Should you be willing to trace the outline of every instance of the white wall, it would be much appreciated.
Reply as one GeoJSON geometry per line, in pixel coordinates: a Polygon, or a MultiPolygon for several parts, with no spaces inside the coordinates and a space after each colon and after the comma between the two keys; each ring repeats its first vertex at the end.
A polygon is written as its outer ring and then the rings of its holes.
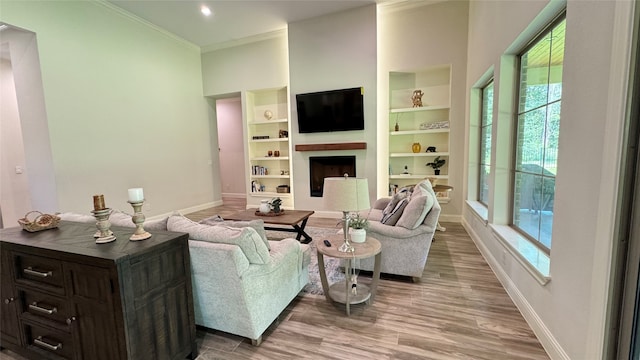
{"type": "MultiPolygon", "coordinates": [[[[10,60],[0,59],[0,169],[0,202],[2,209],[0,223],[7,227],[17,226],[17,220],[23,217],[27,212],[32,210],[28,184],[28,176],[21,128],[12,67],[10,60]],[[15,172],[17,165],[23,169],[23,173],[19,174],[15,172]]],[[[3,45],[8,48],[8,44],[3,45]]],[[[29,219],[33,219],[33,214],[29,219]]]]}
{"type": "MultiPolygon", "coordinates": [[[[619,2],[569,1],[567,5],[566,43],[564,63],[562,108],[551,255],[550,282],[543,286],[518,262],[514,259],[496,239],[489,227],[467,207],[464,212],[464,224],[538,336],[552,358],[597,359],[601,356],[605,323],[604,317],[608,288],[604,279],[609,272],[607,265],[613,240],[614,217],[612,213],[616,195],[617,172],[600,172],[600,168],[611,168],[610,163],[617,163],[617,159],[604,157],[610,146],[619,147],[618,136],[623,123],[622,117],[609,117],[611,104],[608,95],[625,85],[611,77],[612,59],[619,55],[611,52],[616,42],[614,35],[614,13],[619,2]]],[[[469,15],[469,25],[467,93],[492,65],[496,67],[496,75],[494,100],[500,98],[500,68],[503,54],[515,53],[558,12],[563,2],[520,1],[516,2],[471,1],[469,15]]],[[[494,139],[493,147],[505,139],[494,139]]],[[[491,205],[488,219],[493,219],[491,205]]],[[[491,169],[500,172],[508,169],[491,169]]]]}
{"type": "MultiPolygon", "coordinates": [[[[451,82],[449,151],[448,184],[455,188],[450,194],[451,199],[449,203],[443,204],[441,216],[448,221],[459,221],[462,210],[464,198],[463,194],[464,172],[465,95],[467,48],[468,1],[447,1],[426,6],[416,7],[414,3],[404,7],[382,7],[379,17],[378,84],[378,114],[380,126],[379,141],[378,172],[380,177],[386,177],[388,170],[388,133],[389,71],[415,71],[442,65],[451,65],[451,82]]],[[[385,184],[380,184],[378,191],[379,196],[386,196],[388,190],[385,184]]]]}
{"type": "Polygon", "coordinates": [[[244,144],[245,140],[243,135],[242,110],[241,102],[239,97],[216,100],[216,107],[218,134],[218,140],[220,151],[220,177],[223,196],[242,197],[246,196],[245,166],[242,166],[245,160],[244,151],[244,144]]]}
{"type": "Polygon", "coordinates": [[[129,17],[105,3],[93,2],[2,2],[3,21],[35,32],[37,36],[55,173],[58,186],[59,210],[87,213],[91,208],[93,194],[104,194],[108,207],[130,210],[127,200],[127,188],[137,186],[145,188],[147,216],[211,203],[220,198],[220,193],[214,191],[210,152],[209,125],[207,117],[207,104],[202,95],[202,75],[199,49],[129,17]]]}
{"type": "Polygon", "coordinates": [[[372,5],[343,12],[301,21],[289,24],[289,54],[291,106],[292,110],[291,129],[290,137],[293,145],[303,144],[347,142],[367,142],[367,150],[343,151],[328,151],[292,152],[293,170],[293,177],[295,196],[295,207],[301,209],[313,209],[317,212],[324,209],[322,198],[310,196],[308,160],[310,156],[333,156],[356,155],[356,176],[369,178],[370,195],[373,202],[375,198],[377,163],[376,158],[376,139],[377,123],[376,106],[377,96],[376,73],[377,62],[376,55],[376,7],[372,5]],[[298,131],[295,94],[346,88],[364,87],[365,130],[327,133],[301,134],[298,131]]]}

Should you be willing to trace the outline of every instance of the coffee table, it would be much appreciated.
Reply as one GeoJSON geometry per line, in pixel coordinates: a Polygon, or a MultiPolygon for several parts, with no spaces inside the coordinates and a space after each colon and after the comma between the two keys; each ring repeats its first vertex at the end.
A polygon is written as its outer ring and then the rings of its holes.
{"type": "Polygon", "coordinates": [[[323,291],[327,300],[345,304],[347,316],[350,316],[350,304],[357,304],[365,302],[369,304],[373,303],[380,275],[381,259],[381,243],[376,239],[371,237],[367,237],[365,243],[350,243],[355,248],[355,252],[341,252],[337,249],[344,243],[343,235],[334,235],[327,238],[331,244],[330,248],[324,244],[323,239],[316,239],[317,256],[319,271],[321,279],[323,291]],[[358,283],[356,286],[357,292],[354,296],[351,292],[352,284],[349,277],[353,260],[367,258],[375,256],[374,271],[370,286],[358,283]],[[324,255],[347,260],[345,268],[345,281],[338,282],[329,286],[325,271],[324,260],[324,255]]]}
{"type": "Polygon", "coordinates": [[[244,221],[248,221],[260,219],[264,221],[265,224],[274,225],[287,225],[293,228],[279,227],[265,226],[266,230],[284,231],[297,233],[296,239],[302,243],[306,244],[312,241],[312,238],[304,231],[309,217],[314,213],[314,211],[302,210],[284,210],[284,215],[274,216],[264,216],[256,215],[256,208],[244,210],[224,217],[225,220],[244,221]]]}

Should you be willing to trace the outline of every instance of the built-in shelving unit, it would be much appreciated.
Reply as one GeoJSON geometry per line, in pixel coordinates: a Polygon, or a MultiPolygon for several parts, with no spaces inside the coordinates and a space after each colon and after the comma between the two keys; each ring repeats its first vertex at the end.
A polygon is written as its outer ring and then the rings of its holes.
{"type": "MultiPolygon", "coordinates": [[[[389,171],[388,182],[390,195],[395,189],[414,184],[425,178],[436,178],[439,185],[447,185],[449,177],[448,173],[449,163],[449,129],[451,69],[448,65],[414,71],[389,73],[389,171]],[[433,161],[438,156],[446,161],[445,165],[440,168],[440,174],[436,176],[433,169],[425,164],[433,161]],[[422,91],[422,106],[414,106],[412,96],[416,90],[422,91]],[[414,153],[414,144],[419,144],[419,150],[414,153]]],[[[441,203],[448,203],[448,193],[437,194],[441,203]]]]}
{"type": "Polygon", "coordinates": [[[244,97],[245,134],[247,139],[246,160],[248,169],[247,192],[247,208],[259,207],[261,200],[281,197],[283,208],[293,208],[293,193],[291,176],[292,172],[290,157],[291,152],[289,110],[288,102],[289,96],[287,87],[247,91],[244,97]],[[289,192],[278,192],[278,189],[288,189],[289,192]]]}

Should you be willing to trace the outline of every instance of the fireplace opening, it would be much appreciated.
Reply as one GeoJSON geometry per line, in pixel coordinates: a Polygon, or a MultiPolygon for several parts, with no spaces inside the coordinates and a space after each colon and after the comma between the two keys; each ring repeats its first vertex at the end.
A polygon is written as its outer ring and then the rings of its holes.
{"type": "Polygon", "coordinates": [[[310,179],[310,197],[323,197],[323,192],[324,178],[329,177],[340,177],[347,173],[351,177],[356,177],[355,165],[356,161],[356,156],[330,156],[326,157],[309,157],[310,179]]]}

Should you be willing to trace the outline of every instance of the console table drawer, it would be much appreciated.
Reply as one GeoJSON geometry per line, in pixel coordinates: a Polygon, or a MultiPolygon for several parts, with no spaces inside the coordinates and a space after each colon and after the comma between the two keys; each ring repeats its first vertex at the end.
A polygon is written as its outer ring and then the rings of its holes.
{"type": "Polygon", "coordinates": [[[33,256],[19,253],[15,253],[14,258],[16,281],[18,283],[29,285],[50,290],[60,294],[64,294],[63,271],[61,261],[44,257],[33,256]]]}
{"type": "Polygon", "coordinates": [[[74,348],[71,334],[59,331],[52,330],[32,324],[27,324],[25,327],[25,331],[27,346],[33,349],[37,349],[43,351],[59,356],[64,359],[74,359],[74,348]]]}
{"type": "Polygon", "coordinates": [[[51,321],[65,326],[69,325],[74,315],[69,302],[62,298],[61,298],[31,290],[22,290],[20,298],[22,299],[24,312],[46,321],[51,321]]]}

